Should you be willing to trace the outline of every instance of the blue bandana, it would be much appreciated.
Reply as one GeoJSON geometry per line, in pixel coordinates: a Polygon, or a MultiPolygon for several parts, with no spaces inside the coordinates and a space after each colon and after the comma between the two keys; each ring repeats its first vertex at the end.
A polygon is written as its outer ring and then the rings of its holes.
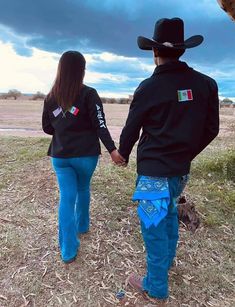
{"type": "Polygon", "coordinates": [[[144,224],[147,229],[152,225],[157,226],[160,222],[167,214],[168,210],[168,206],[170,202],[170,198],[169,187],[167,178],[159,177],[140,176],[137,186],[132,199],[134,201],[138,201],[139,203],[137,211],[138,215],[140,219],[144,224]]]}

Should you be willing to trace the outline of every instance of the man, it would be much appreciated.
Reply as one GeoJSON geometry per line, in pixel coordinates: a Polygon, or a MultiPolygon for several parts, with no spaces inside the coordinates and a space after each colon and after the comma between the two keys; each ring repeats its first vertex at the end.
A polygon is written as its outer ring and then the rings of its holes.
{"type": "Polygon", "coordinates": [[[138,45],[140,49],[153,51],[156,67],[152,76],[141,83],[135,92],[130,108],[127,120],[120,137],[120,145],[119,152],[125,158],[127,163],[132,149],[139,136],[141,128],[142,132],[138,145],[137,154],[137,184],[133,199],[139,201],[138,212],[141,224],[142,235],[145,243],[147,256],[147,271],[145,276],[141,277],[132,273],[129,278],[129,284],[136,289],[162,303],[168,298],[168,272],[172,265],[176,252],[178,236],[178,224],[176,200],[186,184],[191,162],[216,136],[219,130],[219,104],[217,83],[212,79],[192,69],[184,62],[179,61],[180,56],[184,53],[185,49],[195,47],[203,42],[203,37],[199,35],[194,36],[184,41],[184,22],[178,18],[168,19],[164,18],[156,22],[153,39],[138,36],[138,45]]]}

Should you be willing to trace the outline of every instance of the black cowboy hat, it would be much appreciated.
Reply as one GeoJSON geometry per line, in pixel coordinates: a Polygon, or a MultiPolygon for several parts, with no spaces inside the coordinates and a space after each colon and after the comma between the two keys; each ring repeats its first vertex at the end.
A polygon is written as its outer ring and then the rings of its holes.
{"type": "Polygon", "coordinates": [[[151,39],[141,36],[138,37],[137,42],[140,49],[145,50],[151,50],[152,48],[165,49],[183,49],[192,48],[197,46],[201,44],[203,40],[203,36],[199,35],[193,36],[184,41],[184,23],[182,19],[178,18],[173,18],[171,19],[165,18],[156,21],[154,32],[153,39],[151,39]]]}

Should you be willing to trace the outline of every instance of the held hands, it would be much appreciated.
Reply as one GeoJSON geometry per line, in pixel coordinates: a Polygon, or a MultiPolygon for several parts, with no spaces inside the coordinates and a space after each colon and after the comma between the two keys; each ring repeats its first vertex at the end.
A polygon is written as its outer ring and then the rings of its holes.
{"type": "Polygon", "coordinates": [[[111,155],[112,160],[116,165],[121,166],[126,166],[126,163],[124,158],[122,157],[118,151],[118,149],[117,151],[116,149],[112,151],[110,155],[111,155]]]}

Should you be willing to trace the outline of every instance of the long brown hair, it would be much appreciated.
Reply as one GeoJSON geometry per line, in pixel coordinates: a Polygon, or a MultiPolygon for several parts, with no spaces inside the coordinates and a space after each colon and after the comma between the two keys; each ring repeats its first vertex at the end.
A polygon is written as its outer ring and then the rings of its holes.
{"type": "Polygon", "coordinates": [[[86,62],[84,56],[80,52],[74,51],[68,51],[63,53],[59,61],[56,78],[51,90],[48,95],[49,98],[55,99],[58,105],[67,110],[71,107],[77,98],[79,94],[83,84],[83,80],[84,76],[86,62]]]}

